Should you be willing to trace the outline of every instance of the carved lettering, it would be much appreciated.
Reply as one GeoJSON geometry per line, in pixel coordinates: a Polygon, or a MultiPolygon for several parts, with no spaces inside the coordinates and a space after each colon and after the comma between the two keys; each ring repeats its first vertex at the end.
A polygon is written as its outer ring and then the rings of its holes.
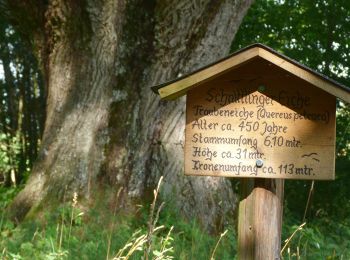
{"type": "Polygon", "coordinates": [[[211,85],[199,93],[188,96],[185,154],[185,173],[192,175],[200,175],[250,177],[312,179],[322,179],[333,178],[331,167],[334,163],[332,157],[321,156],[326,153],[334,154],[335,99],[330,97],[319,91],[316,96],[311,90],[296,87],[284,88],[277,86],[262,93],[255,91],[250,87],[242,87],[211,85]],[[261,162],[258,168],[257,159],[261,162]]]}

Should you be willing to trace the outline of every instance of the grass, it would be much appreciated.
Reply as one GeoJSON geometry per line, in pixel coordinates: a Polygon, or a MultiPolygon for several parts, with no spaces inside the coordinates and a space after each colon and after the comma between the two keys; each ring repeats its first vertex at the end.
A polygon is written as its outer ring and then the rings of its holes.
{"type": "Polygon", "coordinates": [[[348,218],[344,219],[333,216],[316,216],[310,221],[302,223],[303,222],[297,220],[293,214],[287,208],[284,217],[282,246],[284,259],[309,259],[313,260],[324,259],[330,260],[341,259],[350,259],[350,219],[348,218]]]}
{"type": "Polygon", "coordinates": [[[233,259],[235,255],[235,235],[231,229],[218,236],[211,236],[201,229],[200,225],[195,221],[187,222],[174,212],[171,205],[157,201],[161,180],[155,192],[152,204],[142,208],[139,216],[130,216],[117,212],[117,204],[109,214],[107,210],[101,210],[102,206],[85,211],[80,210],[79,202],[75,194],[71,201],[63,205],[54,212],[48,213],[40,219],[27,221],[16,227],[4,215],[5,204],[1,203],[0,238],[0,259],[113,259],[117,260],[136,259],[153,259],[157,260],[184,259],[233,259]]]}
{"type": "MultiPolygon", "coordinates": [[[[236,235],[233,227],[229,227],[222,233],[215,236],[208,235],[195,220],[189,222],[182,219],[178,214],[173,211],[171,204],[161,202],[157,200],[160,183],[154,192],[154,199],[151,204],[142,208],[138,216],[128,216],[117,211],[120,191],[116,195],[116,205],[110,210],[106,210],[107,205],[102,205],[98,208],[93,208],[86,211],[81,210],[77,196],[75,194],[70,202],[63,205],[54,212],[48,213],[41,219],[28,221],[16,227],[6,218],[4,208],[16,193],[7,189],[0,189],[1,200],[0,209],[0,259],[113,259],[117,260],[138,259],[170,260],[205,259],[211,260],[218,259],[236,259],[236,235]]],[[[350,219],[335,219],[329,216],[321,216],[303,225],[286,207],[285,211],[282,242],[283,250],[283,259],[350,259],[350,219]]]]}

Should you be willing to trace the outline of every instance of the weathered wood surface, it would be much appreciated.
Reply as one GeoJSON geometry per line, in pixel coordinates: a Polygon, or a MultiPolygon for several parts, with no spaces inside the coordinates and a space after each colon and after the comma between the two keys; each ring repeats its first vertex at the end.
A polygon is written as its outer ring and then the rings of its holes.
{"type": "Polygon", "coordinates": [[[165,99],[174,99],[183,95],[193,88],[201,85],[223,74],[240,66],[244,65],[244,63],[257,59],[262,59],[283,69],[288,73],[292,74],[297,77],[349,103],[350,101],[350,97],[349,90],[346,89],[338,83],[321,76],[310,69],[306,69],[299,64],[287,58],[282,57],[278,54],[260,45],[256,45],[245,50],[212,65],[199,70],[188,76],[173,82],[159,89],[158,91],[161,97],[165,99]]]}
{"type": "Polygon", "coordinates": [[[159,93],[162,98],[170,99],[174,99],[184,94],[189,90],[195,87],[199,84],[202,84],[219,76],[228,70],[231,70],[245,62],[257,56],[259,48],[253,48],[237,55],[233,59],[229,59],[222,62],[216,64],[203,70],[199,73],[196,73],[187,77],[180,81],[171,84],[159,90],[159,93]]]}
{"type": "Polygon", "coordinates": [[[298,179],[334,179],[335,149],[335,97],[295,76],[286,73],[278,67],[261,59],[258,59],[201,86],[188,92],[187,99],[187,112],[185,154],[185,173],[189,175],[200,175],[234,177],[252,177],[298,179]],[[263,166],[257,167],[257,160],[262,160],[263,166]]]}
{"type": "Polygon", "coordinates": [[[259,51],[259,56],[278,66],[295,75],[301,79],[311,84],[312,84],[336,97],[341,99],[346,102],[350,103],[350,96],[349,91],[342,88],[336,87],[333,83],[329,82],[320,77],[301,68],[292,63],[286,61],[282,58],[275,55],[264,49],[260,48],[259,51]]]}
{"type": "Polygon", "coordinates": [[[243,260],[261,260],[272,259],[270,260],[280,259],[281,241],[281,233],[283,206],[283,190],[284,180],[269,179],[245,179],[241,181],[241,196],[239,208],[238,225],[238,259],[243,260]]]}

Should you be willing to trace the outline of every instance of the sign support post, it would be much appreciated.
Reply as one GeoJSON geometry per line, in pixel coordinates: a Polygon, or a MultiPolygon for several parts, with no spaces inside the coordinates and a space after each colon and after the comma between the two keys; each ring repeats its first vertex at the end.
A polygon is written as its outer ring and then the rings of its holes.
{"type": "Polygon", "coordinates": [[[284,180],[280,179],[257,179],[250,178],[248,179],[242,179],[240,183],[241,187],[238,220],[238,259],[280,259],[281,241],[281,233],[283,206],[283,202],[284,180]]]}

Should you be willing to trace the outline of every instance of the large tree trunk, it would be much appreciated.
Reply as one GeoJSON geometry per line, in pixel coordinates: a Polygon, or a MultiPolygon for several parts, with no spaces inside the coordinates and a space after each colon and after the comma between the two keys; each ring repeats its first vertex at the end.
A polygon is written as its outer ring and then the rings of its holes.
{"type": "Polygon", "coordinates": [[[8,10],[16,10],[13,20],[28,19],[17,24],[19,28],[23,22],[36,27],[26,31],[31,33],[43,69],[48,91],[46,124],[40,154],[27,185],[12,204],[11,211],[19,220],[48,201],[59,200],[75,191],[89,201],[94,199],[93,192],[98,192],[102,184],[107,184],[114,189],[124,186],[124,204],[132,206],[134,202],[147,198],[159,177],[164,174],[163,197],[171,199],[186,217],[197,217],[206,228],[211,230],[224,221],[227,214],[231,215],[237,203],[229,181],[222,178],[198,177],[184,177],[183,171],[184,113],[185,105],[184,98],[172,102],[160,101],[159,97],[152,93],[149,87],[189,72],[226,55],[235,33],[252,0],[223,1],[201,0],[158,1],[140,0],[125,1],[121,0],[92,1],[49,1],[49,4],[18,0],[8,2],[8,10]],[[25,12],[30,12],[23,18],[25,12]]]}

